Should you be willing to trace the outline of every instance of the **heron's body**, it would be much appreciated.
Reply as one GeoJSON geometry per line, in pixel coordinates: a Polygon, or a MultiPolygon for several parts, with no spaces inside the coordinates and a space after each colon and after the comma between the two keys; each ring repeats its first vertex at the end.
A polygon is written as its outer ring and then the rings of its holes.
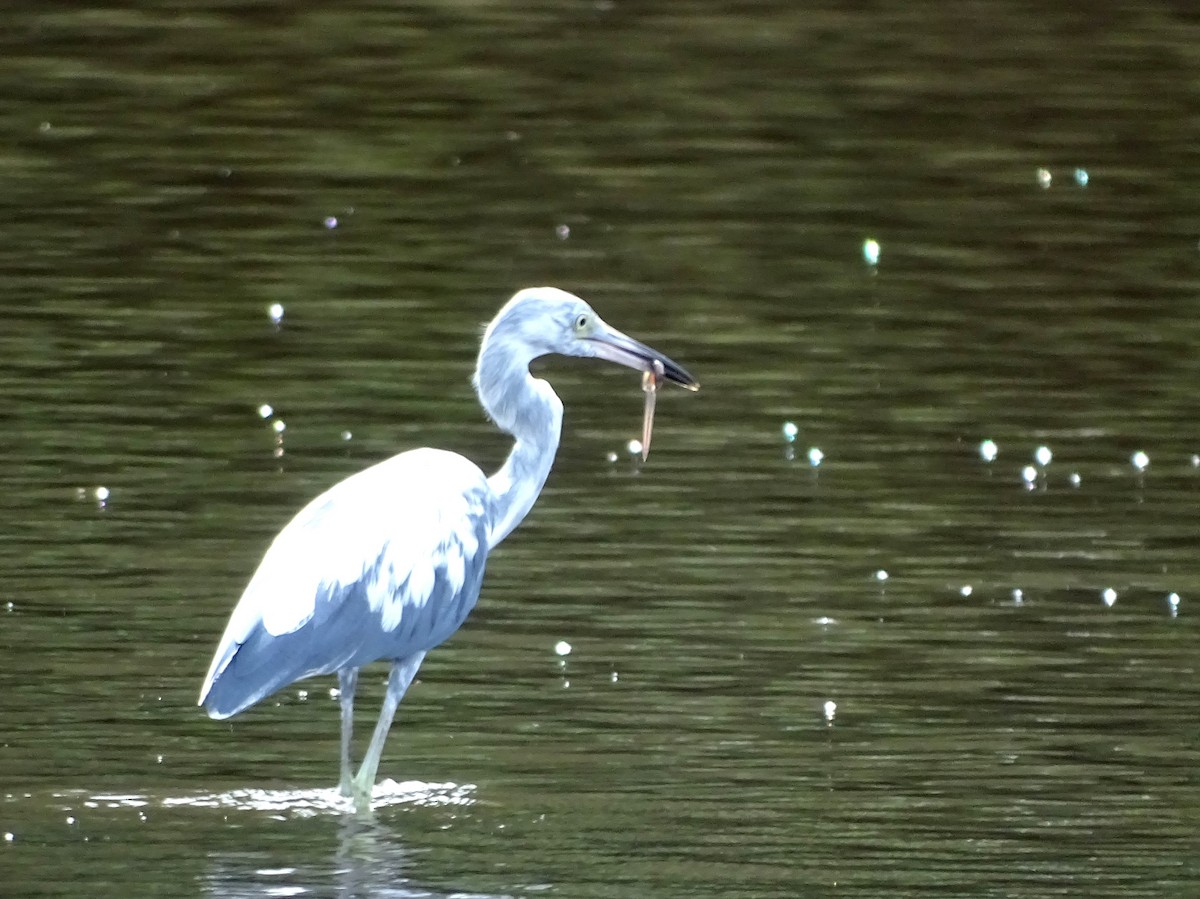
{"type": "Polygon", "coordinates": [[[438,645],[458,629],[476,602],[489,546],[487,537],[497,504],[482,471],[463,457],[440,450],[420,449],[403,453],[349,477],[308,504],[276,537],[234,611],[214,658],[203,702],[212,717],[223,718],[239,713],[279,689],[302,678],[356,668],[377,660],[402,660],[438,645]]]}
{"type": "Polygon", "coordinates": [[[367,806],[382,748],[397,705],[427,653],[459,628],[478,599],[487,553],[516,527],[532,507],[549,473],[560,437],[563,406],[548,384],[529,375],[529,361],[550,352],[601,357],[635,367],[665,364],[667,377],[694,389],[695,381],[676,364],[606,326],[581,299],[550,287],[521,291],[494,318],[483,339],[474,384],[489,416],[516,441],[503,467],[489,478],[463,456],[437,449],[413,449],[352,475],[307,504],[275,538],[231,615],[201,691],[201,702],[214,719],[233,716],[299,679],[337,672],[342,689],[342,790],[367,806]],[[353,700],[359,667],[380,660],[392,662],[387,695],[373,738],[357,777],[349,775],[353,700]]]}

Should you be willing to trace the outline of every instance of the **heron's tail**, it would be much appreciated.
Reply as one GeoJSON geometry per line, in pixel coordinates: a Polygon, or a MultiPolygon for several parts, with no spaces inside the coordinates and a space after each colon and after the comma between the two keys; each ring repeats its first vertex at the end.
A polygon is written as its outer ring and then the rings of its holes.
{"type": "Polygon", "coordinates": [[[240,713],[297,680],[335,670],[337,666],[313,666],[309,651],[310,629],[306,627],[287,635],[271,635],[259,626],[242,643],[234,643],[223,652],[219,651],[202,688],[199,701],[210,717],[220,720],[240,713]]]}

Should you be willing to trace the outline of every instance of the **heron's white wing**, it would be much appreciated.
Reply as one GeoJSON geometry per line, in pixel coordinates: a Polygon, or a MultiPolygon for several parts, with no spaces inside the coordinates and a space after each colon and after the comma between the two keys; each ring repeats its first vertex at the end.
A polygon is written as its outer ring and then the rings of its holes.
{"type": "Polygon", "coordinates": [[[361,589],[384,631],[396,631],[406,616],[418,613],[435,594],[435,584],[440,576],[444,588],[437,594],[456,593],[488,549],[481,539],[491,514],[491,494],[482,471],[462,456],[440,450],[422,449],[403,453],[347,478],[309,503],[276,537],[234,609],[202,689],[203,698],[239,648],[255,631],[278,637],[298,631],[318,614],[318,603],[335,601],[353,586],[361,589]]]}

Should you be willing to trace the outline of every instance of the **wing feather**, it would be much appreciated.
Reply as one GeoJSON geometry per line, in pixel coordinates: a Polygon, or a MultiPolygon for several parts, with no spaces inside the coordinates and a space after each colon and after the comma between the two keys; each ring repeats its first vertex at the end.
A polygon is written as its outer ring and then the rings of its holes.
{"type": "Polygon", "coordinates": [[[486,478],[475,465],[459,455],[439,450],[423,449],[403,453],[347,478],[306,505],[273,541],[230,617],[201,692],[201,703],[220,718],[236,713],[296,679],[382,658],[396,658],[434,646],[455,631],[476,600],[487,550],[486,538],[494,509],[486,478]]]}

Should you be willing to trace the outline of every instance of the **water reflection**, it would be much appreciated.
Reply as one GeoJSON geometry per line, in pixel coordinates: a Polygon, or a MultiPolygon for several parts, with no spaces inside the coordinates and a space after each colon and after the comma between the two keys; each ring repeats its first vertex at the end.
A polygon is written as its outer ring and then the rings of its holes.
{"type": "Polygon", "coordinates": [[[300,863],[280,864],[280,854],[233,852],[212,854],[209,858],[210,868],[203,881],[206,894],[225,899],[247,899],[251,897],[285,897],[317,894],[341,897],[386,897],[392,899],[508,899],[509,894],[466,892],[455,889],[445,891],[422,885],[412,869],[419,852],[398,838],[386,827],[372,820],[350,817],[340,824],[336,838],[336,847],[328,859],[312,858],[308,853],[300,863]]]}

